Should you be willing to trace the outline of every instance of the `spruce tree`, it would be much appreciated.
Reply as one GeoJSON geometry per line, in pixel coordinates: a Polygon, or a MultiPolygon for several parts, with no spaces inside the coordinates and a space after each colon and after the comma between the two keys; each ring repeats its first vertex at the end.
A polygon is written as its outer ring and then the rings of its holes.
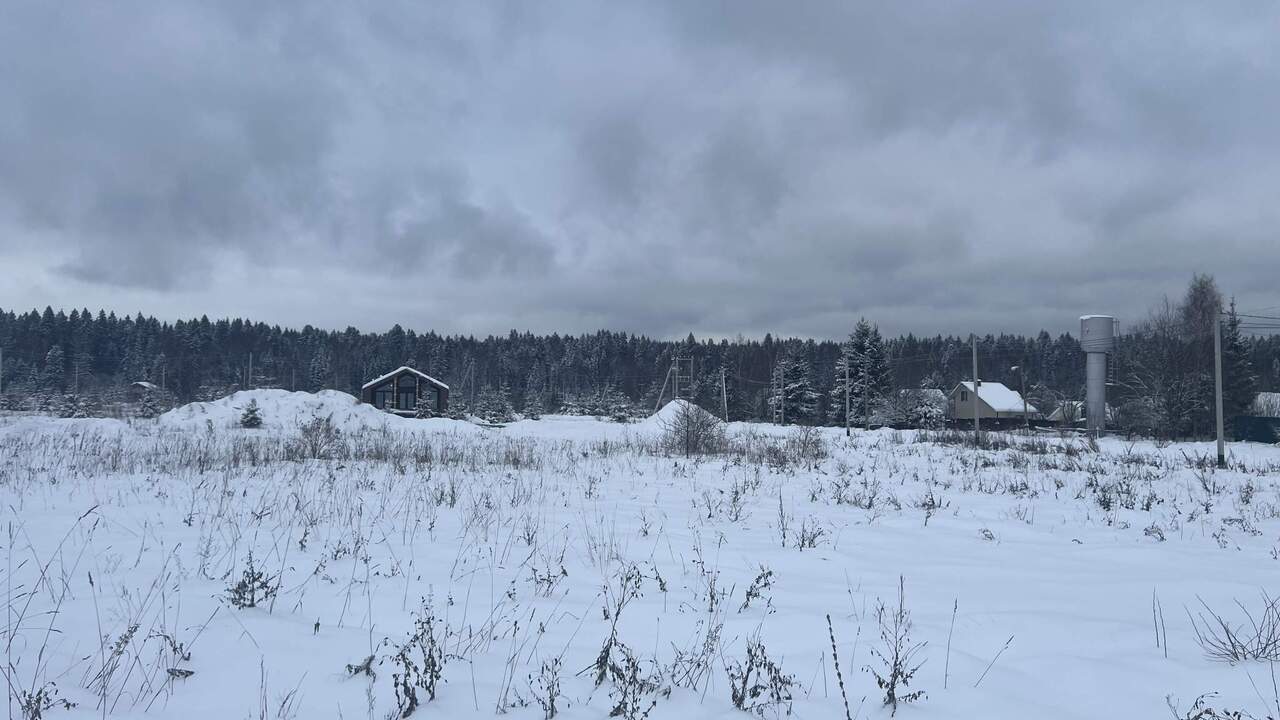
{"type": "Polygon", "coordinates": [[[812,424],[816,419],[818,393],[813,388],[811,365],[802,346],[796,346],[787,351],[777,362],[774,371],[774,381],[770,389],[768,402],[769,408],[776,420],[781,420],[786,424],[812,424]]]}
{"type": "Polygon", "coordinates": [[[845,388],[846,366],[848,371],[849,395],[849,423],[857,425],[863,424],[874,415],[875,409],[887,395],[892,385],[890,371],[886,349],[878,328],[863,318],[857,324],[842,348],[835,367],[835,383],[830,396],[830,419],[833,424],[844,426],[846,401],[845,388]]]}
{"type": "Polygon", "coordinates": [[[253,429],[261,427],[263,420],[260,414],[260,410],[255,398],[251,399],[248,404],[244,409],[240,418],[240,424],[242,428],[253,429]]]}
{"type": "Polygon", "coordinates": [[[1234,299],[1232,299],[1222,331],[1221,343],[1222,361],[1223,402],[1224,417],[1228,423],[1235,417],[1246,414],[1256,398],[1258,390],[1257,378],[1254,373],[1250,356],[1250,349],[1240,328],[1240,320],[1236,312],[1234,299]]]}

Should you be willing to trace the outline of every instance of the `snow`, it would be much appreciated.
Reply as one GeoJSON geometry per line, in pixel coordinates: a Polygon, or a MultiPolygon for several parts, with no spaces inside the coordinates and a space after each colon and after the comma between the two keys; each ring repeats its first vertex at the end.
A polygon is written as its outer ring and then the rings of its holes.
{"type": "MultiPolygon", "coordinates": [[[[1200,693],[1218,692],[1213,706],[1266,716],[1271,686],[1268,664],[1213,662],[1199,649],[1190,619],[1204,602],[1237,624],[1246,621],[1235,600],[1256,613],[1261,591],[1275,595],[1280,548],[1280,447],[1230,443],[1230,470],[1212,469],[1213,444],[1102,439],[1095,453],[1081,439],[991,434],[1015,447],[977,451],[910,431],[813,429],[730,422],[728,454],[690,458],[665,456],[650,440],[679,403],[635,424],[556,415],[486,430],[464,422],[398,418],[358,404],[350,396],[257,390],[178,409],[153,422],[0,417],[0,499],[12,643],[5,661],[19,687],[39,689],[49,682],[78,708],[49,710],[47,718],[389,717],[396,712],[394,655],[426,598],[438,619],[446,659],[438,694],[410,717],[543,717],[538,679],[544,665],[560,659],[558,719],[607,718],[619,690],[587,673],[614,627],[645,673],[665,667],[650,718],[747,718],[731,704],[726,666],[745,661],[747,638],[760,637],[770,658],[795,679],[794,717],[844,717],[827,624],[829,615],[851,715],[889,718],[868,666],[877,667],[876,601],[895,602],[900,577],[924,664],[910,683],[928,696],[897,711],[900,718],[1165,717],[1167,695],[1184,711],[1200,693]],[[722,624],[704,683],[692,689],[672,680],[677,652],[703,647],[708,623],[722,624]],[[300,419],[330,415],[343,433],[341,452],[299,455],[300,419]],[[246,572],[249,552],[279,593],[256,608],[234,608],[227,592],[246,572]],[[257,431],[238,428],[239,413],[255,399],[266,425],[257,431]],[[613,602],[630,569],[638,588],[619,615],[613,602]],[[374,677],[346,671],[372,654],[374,677]],[[766,568],[772,580],[748,601],[747,591],[766,568]],[[797,547],[802,528],[821,532],[812,547],[797,547]]],[[[782,706],[761,715],[786,717],[782,706]]]]}
{"type": "Polygon", "coordinates": [[[447,429],[470,433],[478,428],[468,422],[442,418],[424,419],[406,418],[382,411],[341,391],[325,390],[315,393],[274,389],[258,389],[237,392],[215,401],[191,403],[166,412],[158,418],[158,426],[167,429],[200,430],[212,425],[215,429],[238,428],[243,410],[252,400],[257,402],[264,429],[277,430],[294,430],[313,418],[330,418],[338,427],[384,429],[412,432],[447,429]]]}
{"type": "MultiPolygon", "coordinates": [[[[978,396],[996,412],[1003,413],[1013,412],[1022,413],[1024,409],[1024,402],[1022,396],[1017,392],[998,382],[980,381],[978,396]]],[[[971,392],[973,388],[972,380],[959,383],[961,387],[971,392]]],[[[1028,403],[1025,407],[1028,413],[1039,413],[1034,405],[1028,403]]]]}
{"type": "Polygon", "coordinates": [[[403,372],[409,372],[421,378],[446,390],[450,389],[448,385],[422,372],[407,366],[402,366],[366,383],[362,386],[362,390],[378,385],[395,376],[403,372]]]}

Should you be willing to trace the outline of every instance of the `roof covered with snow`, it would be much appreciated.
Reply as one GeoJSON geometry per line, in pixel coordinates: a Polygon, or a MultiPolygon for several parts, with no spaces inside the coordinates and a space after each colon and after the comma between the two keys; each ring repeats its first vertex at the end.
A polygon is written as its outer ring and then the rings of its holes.
{"type": "MultiPolygon", "coordinates": [[[[1019,393],[998,382],[986,381],[980,381],[978,396],[985,403],[996,413],[1022,413],[1024,409],[1024,400],[1019,393]]],[[[970,381],[960,382],[956,389],[963,389],[973,392],[973,383],[970,381]]],[[[1038,408],[1026,402],[1025,409],[1027,413],[1039,413],[1038,408]]]]}
{"type": "Polygon", "coordinates": [[[422,372],[407,366],[402,366],[364,384],[361,390],[369,388],[382,383],[400,374],[407,372],[417,376],[433,384],[446,390],[450,389],[448,385],[422,372]]]}

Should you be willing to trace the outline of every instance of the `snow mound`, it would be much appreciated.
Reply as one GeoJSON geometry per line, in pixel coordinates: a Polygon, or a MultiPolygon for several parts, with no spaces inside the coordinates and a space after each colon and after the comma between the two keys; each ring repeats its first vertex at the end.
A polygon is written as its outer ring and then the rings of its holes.
{"type": "Polygon", "coordinates": [[[177,429],[199,429],[211,423],[216,428],[238,427],[242,413],[251,400],[257,402],[264,429],[294,429],[311,418],[331,416],[334,423],[340,427],[366,426],[371,427],[383,427],[408,423],[408,420],[381,411],[368,404],[361,403],[350,394],[333,390],[322,390],[318,393],[294,392],[277,389],[257,389],[237,392],[214,401],[190,403],[162,414],[158,419],[160,426],[177,429]]]}
{"type": "Polygon", "coordinates": [[[688,409],[700,415],[711,417],[711,413],[695,404],[683,399],[677,399],[668,403],[651,416],[643,420],[638,424],[641,428],[659,430],[665,429],[678,419],[680,415],[688,409]]]}

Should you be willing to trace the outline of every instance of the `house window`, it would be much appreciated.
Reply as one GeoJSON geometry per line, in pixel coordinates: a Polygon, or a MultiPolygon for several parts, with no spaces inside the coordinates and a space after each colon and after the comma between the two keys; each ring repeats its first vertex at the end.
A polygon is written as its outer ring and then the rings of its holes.
{"type": "Polygon", "coordinates": [[[961,398],[960,398],[962,402],[967,402],[968,400],[968,395],[967,391],[962,390],[961,394],[961,398]]]}
{"type": "Polygon", "coordinates": [[[385,409],[392,405],[394,388],[391,381],[375,387],[373,395],[374,406],[380,409],[385,409]]]}
{"type": "Polygon", "coordinates": [[[417,383],[417,379],[411,375],[403,375],[397,380],[398,392],[398,398],[397,409],[406,410],[411,410],[416,409],[417,383]]]}

